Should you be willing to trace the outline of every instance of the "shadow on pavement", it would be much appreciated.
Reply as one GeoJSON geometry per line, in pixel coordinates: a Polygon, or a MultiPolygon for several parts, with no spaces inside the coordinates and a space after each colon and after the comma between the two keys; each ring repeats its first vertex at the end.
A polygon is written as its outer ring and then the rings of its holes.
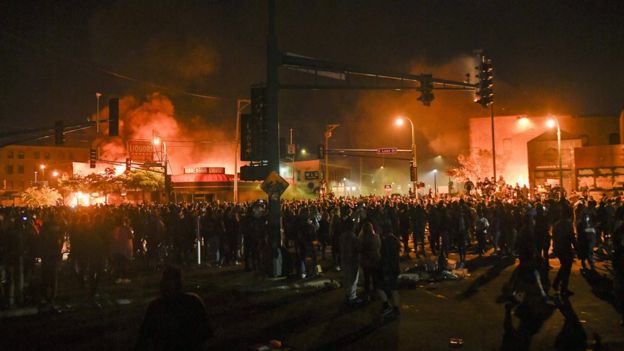
{"type": "MultiPolygon", "coordinates": [[[[568,351],[583,351],[587,349],[587,335],[568,298],[563,296],[559,301],[559,310],[564,317],[565,321],[561,331],[559,333],[556,338],[555,345],[555,350],[568,351]]],[[[598,350],[599,348],[594,347],[593,350],[598,350]]]]}
{"type": "Polygon", "coordinates": [[[353,348],[357,349],[361,349],[361,344],[359,348],[353,344],[380,330],[380,332],[376,334],[375,338],[370,339],[366,339],[366,348],[372,350],[399,350],[399,320],[393,320],[382,323],[373,319],[372,323],[366,325],[343,336],[325,342],[317,347],[310,349],[316,351],[348,350],[353,348]]]}
{"type": "Polygon", "coordinates": [[[507,303],[505,306],[505,315],[503,324],[504,330],[502,341],[501,350],[517,351],[524,350],[530,350],[532,337],[539,332],[546,320],[550,318],[554,312],[554,308],[545,304],[536,304],[522,303],[517,305],[513,303],[507,303]],[[519,321],[515,327],[512,315],[515,315],[519,321]]]}
{"type": "Polygon", "coordinates": [[[582,269],[581,272],[582,275],[591,288],[592,293],[597,297],[602,300],[609,303],[611,305],[618,311],[617,302],[615,298],[613,280],[607,276],[601,274],[595,271],[582,269]]]}
{"type": "Polygon", "coordinates": [[[470,297],[477,293],[479,288],[489,283],[497,277],[508,267],[515,263],[515,257],[506,257],[502,258],[489,256],[487,257],[475,258],[467,263],[468,269],[473,269],[477,267],[481,267],[493,264],[485,273],[480,276],[465,289],[458,297],[460,299],[465,299],[470,297]]]}

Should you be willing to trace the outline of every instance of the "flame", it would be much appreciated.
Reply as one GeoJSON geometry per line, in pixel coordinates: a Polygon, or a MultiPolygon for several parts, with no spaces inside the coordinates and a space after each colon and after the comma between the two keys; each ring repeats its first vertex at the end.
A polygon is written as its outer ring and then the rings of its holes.
{"type": "MultiPolygon", "coordinates": [[[[227,173],[233,173],[235,144],[232,142],[235,130],[227,131],[216,127],[206,122],[204,118],[197,116],[191,118],[177,115],[172,101],[166,96],[159,93],[152,93],[144,99],[140,100],[133,96],[126,96],[120,99],[120,138],[101,138],[98,142],[100,159],[119,162],[124,162],[128,155],[126,145],[129,140],[153,140],[157,138],[162,141],[164,151],[166,147],[166,156],[171,174],[178,174],[183,173],[183,168],[204,166],[225,167],[227,173]]],[[[154,161],[161,161],[163,156],[158,146],[154,161]]],[[[100,115],[108,115],[107,107],[100,115]]]]}

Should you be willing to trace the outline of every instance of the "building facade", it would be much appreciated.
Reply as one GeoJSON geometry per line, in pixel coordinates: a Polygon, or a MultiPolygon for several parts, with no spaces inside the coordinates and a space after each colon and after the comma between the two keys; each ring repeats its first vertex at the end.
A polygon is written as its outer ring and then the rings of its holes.
{"type": "MultiPolygon", "coordinates": [[[[554,185],[559,184],[559,174],[557,140],[555,129],[548,127],[546,122],[550,119],[558,120],[562,138],[563,184],[567,190],[576,190],[580,185],[576,176],[575,150],[589,146],[610,145],[618,144],[620,140],[619,120],[617,116],[541,116],[511,115],[494,117],[494,140],[496,151],[497,175],[503,176],[508,183],[529,186],[533,188],[547,184],[554,185]]],[[[471,156],[478,155],[481,150],[492,152],[492,136],[491,119],[488,117],[470,118],[469,125],[469,144],[471,156]]],[[[483,172],[484,177],[492,177],[492,167],[483,172]]]]}
{"type": "Polygon", "coordinates": [[[27,188],[36,184],[45,184],[53,186],[59,177],[70,176],[73,174],[72,162],[88,162],[89,158],[89,149],[80,147],[36,145],[11,145],[0,148],[0,189],[5,192],[20,192],[27,188]]]}

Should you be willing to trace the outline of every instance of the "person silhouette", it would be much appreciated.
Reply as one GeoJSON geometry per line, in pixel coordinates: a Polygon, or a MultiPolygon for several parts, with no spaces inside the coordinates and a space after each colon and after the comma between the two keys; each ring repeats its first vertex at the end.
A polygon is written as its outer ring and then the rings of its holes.
{"type": "Polygon", "coordinates": [[[160,286],[161,290],[161,296],[150,303],[140,328],[139,335],[136,345],[135,350],[202,350],[206,340],[212,336],[212,331],[209,325],[205,306],[201,298],[195,294],[183,292],[181,273],[179,268],[172,266],[166,266],[163,272],[160,286]]]}

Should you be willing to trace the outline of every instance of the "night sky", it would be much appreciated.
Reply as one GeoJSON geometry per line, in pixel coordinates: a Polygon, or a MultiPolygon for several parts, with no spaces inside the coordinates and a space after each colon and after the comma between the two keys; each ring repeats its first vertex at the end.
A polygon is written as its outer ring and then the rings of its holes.
{"type": "MultiPolygon", "coordinates": [[[[5,1],[0,6],[0,128],[51,126],[58,118],[70,123],[83,121],[95,111],[95,91],[103,92],[103,102],[111,96],[133,95],[140,98],[155,91],[172,99],[179,119],[199,116],[230,131],[234,126],[235,98],[248,98],[250,84],[265,80],[266,1],[141,1],[137,0],[115,1],[74,0],[58,1],[5,1]],[[217,97],[203,98],[190,96],[182,91],[217,97]]],[[[474,73],[470,60],[474,49],[482,49],[495,63],[496,114],[587,114],[618,115],[624,103],[624,1],[283,1],[277,0],[279,49],[312,57],[399,72],[432,73],[437,77],[463,81],[465,73],[474,73]]],[[[280,93],[280,112],[282,136],[292,127],[302,144],[314,145],[320,141],[325,123],[341,123],[333,142],[343,147],[367,147],[390,146],[409,147],[409,134],[391,126],[392,117],[398,113],[411,115],[418,126],[418,144],[424,155],[455,155],[465,149],[465,119],[488,113],[472,102],[472,93],[438,92],[431,108],[421,106],[415,92],[298,91],[280,93]]]]}

